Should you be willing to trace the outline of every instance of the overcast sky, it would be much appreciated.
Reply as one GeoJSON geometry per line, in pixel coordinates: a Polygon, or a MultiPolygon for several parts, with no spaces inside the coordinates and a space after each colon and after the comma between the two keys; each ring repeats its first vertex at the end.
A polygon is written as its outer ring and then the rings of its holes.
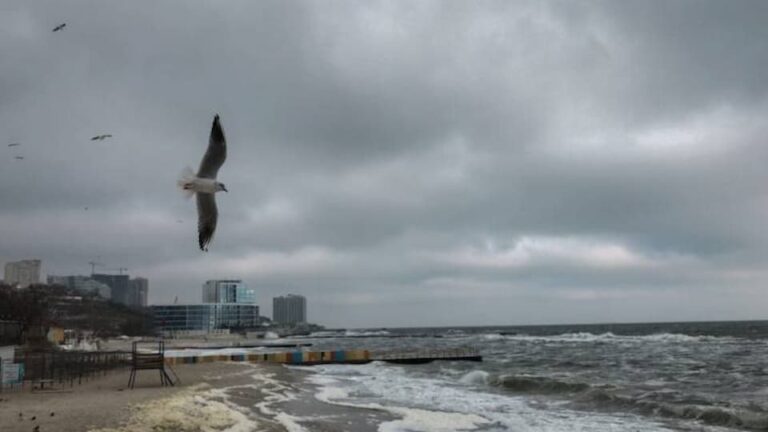
{"type": "Polygon", "coordinates": [[[237,277],[256,289],[263,313],[271,315],[271,296],[291,292],[307,296],[310,321],[341,327],[512,324],[768,318],[768,42],[768,1],[383,1],[60,1],[0,0],[0,262],[39,257],[45,274],[89,274],[92,259],[150,280],[150,303],[201,302],[201,284],[208,279],[237,277]],[[231,192],[218,195],[219,227],[207,254],[197,248],[195,200],[185,201],[174,182],[185,165],[198,168],[214,114],[219,112],[228,141],[228,159],[218,176],[231,192]],[[95,143],[89,137],[104,132],[115,138],[95,143]],[[68,27],[54,34],[51,29],[64,21],[68,27]]]}

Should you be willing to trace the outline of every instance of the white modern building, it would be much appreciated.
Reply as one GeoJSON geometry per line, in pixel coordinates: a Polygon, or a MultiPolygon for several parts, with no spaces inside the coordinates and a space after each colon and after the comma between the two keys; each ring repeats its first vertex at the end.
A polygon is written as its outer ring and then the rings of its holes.
{"type": "Polygon", "coordinates": [[[289,294],[287,295],[273,298],[273,322],[280,324],[292,324],[307,323],[306,302],[305,296],[289,294]]]}
{"type": "Polygon", "coordinates": [[[14,285],[21,288],[25,288],[30,285],[40,283],[41,260],[36,259],[9,262],[5,264],[4,275],[4,282],[10,285],[14,285]]]}
{"type": "Polygon", "coordinates": [[[172,334],[180,332],[199,332],[203,334],[221,332],[222,330],[255,328],[259,326],[259,306],[251,304],[214,303],[208,303],[197,305],[151,305],[154,315],[154,322],[157,329],[167,334],[172,334]]]}
{"type": "Polygon", "coordinates": [[[241,280],[209,280],[203,285],[202,298],[203,303],[222,303],[245,304],[256,304],[255,290],[250,288],[241,280]]]}

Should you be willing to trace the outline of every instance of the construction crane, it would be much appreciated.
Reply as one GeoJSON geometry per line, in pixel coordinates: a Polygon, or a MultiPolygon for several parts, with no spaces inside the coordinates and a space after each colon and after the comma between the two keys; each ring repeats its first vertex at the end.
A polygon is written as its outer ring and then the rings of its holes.
{"type": "Polygon", "coordinates": [[[89,261],[88,263],[91,267],[91,275],[95,274],[95,267],[98,266],[104,266],[104,264],[100,262],[94,261],[89,261]]]}
{"type": "Polygon", "coordinates": [[[103,270],[108,271],[117,271],[121,275],[124,273],[122,272],[126,272],[130,269],[124,267],[120,267],[118,268],[108,268],[103,270]]]}

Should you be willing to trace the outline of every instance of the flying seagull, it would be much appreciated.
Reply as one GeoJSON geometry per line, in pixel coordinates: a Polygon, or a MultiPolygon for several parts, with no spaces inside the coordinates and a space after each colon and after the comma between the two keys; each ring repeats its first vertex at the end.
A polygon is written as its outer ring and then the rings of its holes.
{"type": "Polygon", "coordinates": [[[25,158],[22,156],[15,156],[15,159],[18,160],[22,160],[25,158]]]}
{"type": "Polygon", "coordinates": [[[111,138],[113,136],[110,134],[104,134],[100,135],[92,136],[91,141],[94,141],[99,140],[99,141],[103,140],[107,138],[111,138]]]}
{"type": "Polygon", "coordinates": [[[63,23],[55,27],[52,31],[55,32],[63,30],[66,26],[66,23],[63,23]]]}
{"type": "Polygon", "coordinates": [[[7,145],[9,146],[7,147],[13,147],[18,146],[21,144],[19,143],[12,143],[7,145]]]}
{"type": "Polygon", "coordinates": [[[198,228],[198,241],[201,251],[208,251],[208,245],[211,241],[216,228],[218,214],[215,199],[215,193],[221,191],[228,192],[224,184],[216,181],[217,174],[226,159],[226,140],[217,114],[214,118],[210,135],[208,148],[201,162],[198,172],[194,174],[191,168],[187,167],[182,173],[181,177],[178,181],[178,185],[189,198],[193,194],[197,194],[198,228]]]}

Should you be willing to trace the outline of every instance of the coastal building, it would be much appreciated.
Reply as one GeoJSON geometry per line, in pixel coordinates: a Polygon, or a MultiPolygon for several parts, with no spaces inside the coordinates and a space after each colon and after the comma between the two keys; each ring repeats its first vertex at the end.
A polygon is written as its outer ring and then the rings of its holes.
{"type": "Polygon", "coordinates": [[[129,280],[129,287],[130,305],[141,307],[146,307],[148,300],[148,279],[139,277],[129,280]]]}
{"type": "Polygon", "coordinates": [[[111,299],[111,288],[106,284],[93,279],[89,276],[76,275],[66,276],[61,276],[49,275],[46,282],[50,285],[59,285],[82,292],[94,292],[104,299],[111,299]]]}
{"type": "Polygon", "coordinates": [[[256,304],[255,290],[251,289],[241,280],[209,280],[203,285],[202,298],[203,303],[224,303],[247,304],[256,304]]]}
{"type": "Polygon", "coordinates": [[[285,296],[273,297],[273,321],[278,324],[290,324],[307,323],[306,304],[305,296],[289,294],[285,296]]]}
{"type": "Polygon", "coordinates": [[[15,262],[9,262],[5,264],[4,273],[4,282],[9,285],[14,285],[20,288],[25,288],[30,285],[40,283],[40,279],[41,261],[38,259],[32,259],[28,260],[23,260],[15,262]]]}
{"type": "Polygon", "coordinates": [[[154,315],[154,322],[157,329],[163,333],[184,332],[191,332],[212,333],[223,330],[256,328],[260,325],[259,314],[259,307],[254,304],[214,303],[207,303],[196,305],[151,305],[154,315]]]}
{"type": "Polygon", "coordinates": [[[112,302],[119,303],[133,307],[143,307],[147,305],[148,289],[148,279],[142,278],[130,279],[128,275],[118,274],[92,274],[91,278],[110,287],[112,302]]]}

